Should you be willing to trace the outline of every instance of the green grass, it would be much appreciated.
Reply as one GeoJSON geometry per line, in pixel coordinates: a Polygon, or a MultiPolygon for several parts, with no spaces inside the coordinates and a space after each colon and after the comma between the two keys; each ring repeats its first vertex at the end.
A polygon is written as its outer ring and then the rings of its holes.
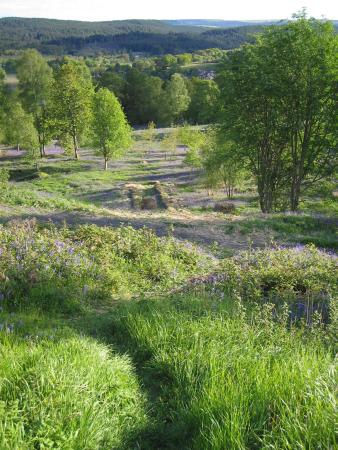
{"type": "MultiPolygon", "coordinates": [[[[111,348],[92,339],[78,335],[55,320],[33,316],[22,315],[18,326],[16,316],[7,316],[9,326],[15,326],[12,332],[0,331],[0,448],[4,450],[26,450],[47,448],[81,450],[121,449],[123,445],[128,445],[129,440],[146,424],[145,398],[141,390],[130,360],[127,356],[118,354],[111,348]]],[[[5,318],[0,313],[1,323],[5,318]]]]}
{"type": "Polygon", "coordinates": [[[132,181],[134,177],[148,174],[150,170],[156,170],[159,166],[156,162],[146,166],[142,164],[131,164],[117,170],[104,171],[100,166],[100,162],[89,160],[65,160],[58,157],[50,159],[48,163],[44,162],[40,163],[38,172],[24,161],[18,160],[15,164],[6,162],[1,165],[10,169],[11,181],[7,190],[0,190],[0,200],[2,204],[15,206],[38,207],[49,209],[61,209],[67,211],[82,211],[97,214],[102,213],[102,201],[93,199],[92,196],[112,190],[118,182],[132,181]]]}
{"type": "Polygon", "coordinates": [[[338,249],[337,222],[333,217],[319,217],[305,213],[297,215],[279,213],[267,215],[261,215],[254,217],[244,217],[239,220],[227,224],[225,230],[228,232],[239,232],[243,234],[249,234],[259,231],[270,232],[271,236],[281,240],[306,244],[312,243],[319,247],[335,249],[338,249]]]}
{"type": "Polygon", "coordinates": [[[335,384],[334,349],[338,310],[335,298],[337,291],[335,257],[314,248],[260,250],[237,255],[217,265],[203,254],[170,238],[160,239],[148,230],[112,229],[87,226],[72,229],[42,228],[30,221],[0,228],[0,448],[26,450],[47,448],[81,450],[137,449],[256,450],[335,448],[334,419],[335,411],[334,394],[335,384]],[[294,316],[292,304],[303,304],[306,298],[313,308],[309,314],[294,316]],[[122,301],[122,293],[140,295],[140,300],[122,301]]]}
{"type": "Polygon", "coordinates": [[[142,449],[169,448],[212,450],[227,449],[285,449],[334,448],[336,442],[334,427],[335,403],[333,394],[335,385],[334,370],[334,355],[316,333],[311,334],[306,329],[294,327],[289,330],[282,319],[278,322],[269,308],[246,309],[229,299],[221,301],[214,295],[194,295],[190,293],[159,301],[144,301],[135,305],[127,305],[116,312],[112,320],[112,337],[119,340],[123,348],[133,355],[145,384],[152,395],[153,426],[140,437],[142,449]]]}
{"type": "MultiPolygon", "coordinates": [[[[219,262],[191,244],[179,242],[172,237],[160,238],[147,229],[97,227],[88,225],[71,228],[39,225],[33,220],[0,227],[0,450],[58,449],[63,450],[159,449],[220,450],[299,450],[332,449],[337,445],[334,427],[335,411],[335,342],[338,319],[336,256],[313,247],[273,248],[237,253],[231,258],[229,249],[215,245],[211,252],[225,259],[219,262]]],[[[136,176],[157,173],[160,163],[145,165],[137,163],[104,172],[99,161],[90,159],[77,162],[56,157],[41,164],[39,177],[24,161],[11,162],[11,183],[1,189],[1,203],[19,211],[22,206],[43,208],[46,215],[54,210],[83,211],[93,215],[107,213],[91,195],[110,192],[118,182],[133,181],[136,176]]],[[[281,213],[260,215],[254,193],[237,197],[249,201],[237,208],[238,218],[225,219],[224,231],[248,235],[263,234],[287,243],[312,243],[319,247],[337,248],[335,213],[337,202],[328,195],[323,200],[317,195],[333,190],[331,185],[319,185],[302,204],[303,213],[295,215],[281,213]]],[[[193,192],[203,186],[198,182],[194,185],[177,185],[178,192],[193,192]]],[[[129,153],[126,163],[143,160],[139,153],[129,153]]],[[[209,210],[196,208],[196,218],[209,210]]],[[[188,219],[180,227],[191,227],[188,219]]]]}

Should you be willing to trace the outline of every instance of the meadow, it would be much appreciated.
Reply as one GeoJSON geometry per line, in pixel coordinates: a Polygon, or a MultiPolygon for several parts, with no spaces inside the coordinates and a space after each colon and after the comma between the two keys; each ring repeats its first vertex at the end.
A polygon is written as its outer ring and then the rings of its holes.
{"type": "Polygon", "coordinates": [[[198,169],[192,169],[184,163],[186,148],[179,146],[172,154],[164,152],[157,140],[150,146],[139,131],[134,148],[103,171],[103,161],[89,149],[81,150],[81,158],[78,162],[51,147],[36,171],[20,152],[3,150],[0,160],[1,168],[9,168],[10,181],[1,185],[0,270],[0,448],[6,450],[60,449],[84,450],[133,449],[301,449],[333,449],[336,445],[335,413],[337,304],[337,210],[334,186],[320,185],[305,196],[299,213],[259,213],[256,193],[250,185],[237,190],[231,202],[236,206],[230,215],[214,211],[214,205],[225,197],[223,189],[206,190],[198,169]],[[151,209],[144,209],[144,198],[156,199],[151,209]]]}

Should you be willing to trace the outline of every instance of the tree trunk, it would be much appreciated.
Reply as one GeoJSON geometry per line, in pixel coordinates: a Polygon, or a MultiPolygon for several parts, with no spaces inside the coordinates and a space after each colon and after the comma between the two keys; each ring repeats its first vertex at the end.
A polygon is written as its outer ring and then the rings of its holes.
{"type": "Polygon", "coordinates": [[[108,159],[105,159],[104,162],[104,170],[106,171],[108,168],[108,159]]]}
{"type": "Polygon", "coordinates": [[[273,186],[267,181],[269,180],[261,180],[258,182],[259,204],[260,202],[261,211],[264,213],[269,213],[272,211],[273,205],[274,193],[273,186]]]}
{"type": "Polygon", "coordinates": [[[40,135],[39,133],[38,137],[40,153],[40,156],[41,158],[45,156],[45,143],[44,134],[40,135]]]}
{"type": "Polygon", "coordinates": [[[78,149],[78,144],[77,139],[75,134],[73,137],[74,154],[76,160],[79,160],[80,159],[78,149]]]}
{"type": "Polygon", "coordinates": [[[296,211],[298,210],[300,194],[301,182],[299,179],[293,179],[290,193],[290,208],[292,211],[296,211]]]}

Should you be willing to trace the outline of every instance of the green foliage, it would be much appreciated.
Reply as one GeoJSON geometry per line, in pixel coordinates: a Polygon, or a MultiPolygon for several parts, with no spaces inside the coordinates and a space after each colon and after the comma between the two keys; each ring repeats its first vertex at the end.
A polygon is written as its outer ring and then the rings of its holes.
{"type": "Polygon", "coordinates": [[[191,80],[189,85],[191,100],[189,107],[186,113],[187,118],[194,123],[199,124],[205,124],[214,123],[217,118],[217,105],[219,94],[219,90],[215,81],[211,80],[205,80],[195,77],[194,76],[191,80]]]}
{"type": "Polygon", "coordinates": [[[38,136],[36,129],[34,125],[34,120],[32,114],[26,113],[22,107],[21,103],[13,99],[7,105],[5,119],[5,126],[4,128],[5,134],[4,138],[5,142],[18,148],[22,147],[34,159],[37,151],[39,147],[38,136]]]}
{"type": "Polygon", "coordinates": [[[180,128],[179,127],[178,136],[179,140],[187,149],[186,155],[184,159],[185,164],[195,168],[199,168],[202,167],[202,151],[206,143],[206,134],[202,131],[194,129],[186,124],[180,128]]]}
{"type": "MultiPolygon", "coordinates": [[[[321,248],[338,249],[337,236],[337,228],[335,219],[332,217],[317,217],[312,214],[307,213],[300,215],[287,215],[280,213],[276,213],[268,217],[264,216],[252,217],[251,213],[248,217],[243,217],[239,220],[227,225],[226,232],[237,231],[243,234],[253,234],[262,231],[266,234],[270,234],[272,238],[282,241],[286,241],[307,244],[313,244],[321,248]]],[[[330,202],[319,201],[320,205],[311,202],[308,206],[312,211],[316,208],[322,212],[334,214],[335,208],[330,202]]]]}
{"type": "Polygon", "coordinates": [[[157,134],[156,128],[156,124],[152,121],[150,122],[149,122],[147,127],[144,131],[142,135],[142,137],[145,142],[145,151],[147,151],[151,149],[151,148],[154,144],[156,137],[156,132],[157,134]]]}
{"type": "Polygon", "coordinates": [[[30,48],[34,47],[46,54],[58,55],[62,54],[77,55],[90,54],[90,55],[132,52],[160,55],[171,53],[189,52],[201,49],[220,48],[235,48],[245,42],[252,41],[251,34],[261,27],[254,26],[225,29],[213,29],[197,26],[179,26],[158,20],[130,20],[93,22],[58,20],[36,18],[32,19],[24,18],[0,18],[0,50],[13,52],[14,49],[30,48]]]}
{"type": "Polygon", "coordinates": [[[159,120],[162,92],[162,88],[163,82],[159,77],[149,76],[137,69],[133,68],[126,74],[126,82],[124,98],[124,102],[127,115],[130,122],[136,124],[144,124],[153,121],[158,122],[159,120]]]}
{"type": "Polygon", "coordinates": [[[57,73],[53,90],[53,105],[55,118],[56,118],[60,136],[67,142],[71,140],[76,159],[79,159],[78,150],[78,145],[90,125],[93,88],[90,73],[88,69],[84,64],[74,61],[66,60],[57,73]]]}
{"type": "Polygon", "coordinates": [[[243,160],[238,155],[238,147],[232,142],[224,142],[219,135],[218,130],[208,130],[206,145],[203,154],[203,165],[205,169],[205,182],[208,187],[216,187],[220,185],[225,188],[228,198],[232,197],[236,188],[240,188],[244,181],[248,177],[248,173],[243,166],[243,160]]]}
{"type": "Polygon", "coordinates": [[[174,156],[177,150],[178,143],[178,139],[179,135],[178,134],[177,129],[174,128],[164,136],[161,141],[161,147],[165,152],[165,160],[167,157],[167,152],[170,156],[170,157],[174,156]]]}
{"type": "Polygon", "coordinates": [[[317,249],[313,246],[306,247],[299,245],[293,248],[282,248],[250,251],[241,254],[231,260],[225,261],[224,270],[226,274],[226,281],[224,285],[226,289],[232,289],[240,295],[243,300],[265,300],[281,302],[297,299],[301,299],[305,303],[309,301],[327,303],[338,294],[338,286],[336,274],[337,268],[337,257],[317,249]]]}
{"type": "Polygon", "coordinates": [[[47,62],[36,50],[32,49],[24,51],[17,63],[17,75],[19,82],[19,90],[25,110],[33,115],[34,119],[34,124],[38,133],[39,144],[41,156],[43,156],[45,146],[50,142],[53,132],[52,126],[53,122],[51,116],[51,108],[50,101],[52,84],[53,80],[52,71],[47,62]]]}
{"type": "Polygon", "coordinates": [[[222,109],[221,118],[225,135],[239,145],[240,155],[247,160],[256,179],[262,212],[269,212],[280,205],[283,195],[288,195],[288,202],[292,210],[297,210],[301,186],[304,181],[323,175],[337,163],[334,151],[337,133],[333,110],[335,103],[335,93],[337,66],[336,50],[337,46],[337,37],[331,24],[324,21],[309,19],[302,16],[282,26],[274,26],[265,30],[254,45],[248,45],[237,51],[228,54],[220,72],[218,79],[221,91],[222,109]]]}
{"type": "Polygon", "coordinates": [[[184,53],[182,54],[177,55],[177,60],[178,64],[182,65],[186,65],[191,63],[193,58],[191,53],[184,53]]]}
{"type": "Polygon", "coordinates": [[[7,190],[9,186],[9,179],[10,175],[9,174],[9,170],[6,168],[1,168],[0,171],[0,189],[3,190],[7,190]]]}
{"type": "Polygon", "coordinates": [[[116,95],[120,102],[124,99],[125,85],[125,80],[122,76],[115,72],[113,67],[109,66],[107,70],[101,73],[97,81],[100,87],[108,88],[112,92],[116,95]]]}
{"type": "Polygon", "coordinates": [[[196,250],[190,250],[172,239],[162,240],[158,238],[150,231],[145,229],[138,231],[130,227],[116,229],[82,226],[74,230],[58,230],[54,228],[39,230],[34,222],[15,222],[10,228],[0,228],[0,237],[1,259],[0,263],[1,293],[8,307],[13,308],[20,304],[25,306],[53,310],[61,309],[68,310],[84,306],[92,301],[108,301],[114,296],[129,296],[148,291],[161,291],[184,281],[187,277],[202,272],[211,265],[211,260],[196,250]]]}
{"type": "Polygon", "coordinates": [[[161,100],[162,104],[161,118],[162,123],[167,125],[172,123],[176,123],[182,116],[184,112],[188,109],[190,101],[189,93],[184,79],[182,75],[176,73],[172,75],[170,80],[165,87],[163,95],[161,100]]]}
{"type": "Polygon", "coordinates": [[[93,139],[93,146],[97,149],[98,153],[104,157],[105,165],[105,170],[109,159],[120,157],[126,149],[130,146],[132,141],[131,134],[131,130],[120,104],[116,97],[107,88],[101,88],[94,96],[92,117],[93,117],[92,129],[93,139]]]}
{"type": "MultiPolygon", "coordinates": [[[[3,106],[5,89],[5,81],[6,73],[4,69],[0,66],[0,104],[1,108],[3,106]]],[[[1,120],[1,116],[0,118],[1,120]]]]}
{"type": "Polygon", "coordinates": [[[78,336],[66,328],[34,329],[27,335],[26,324],[14,325],[15,334],[11,334],[5,324],[1,323],[3,328],[0,332],[0,382],[1,388],[0,411],[0,446],[2,450],[42,448],[50,448],[82,450],[98,450],[103,448],[118,449],[137,431],[145,425],[144,397],[141,392],[130,361],[127,357],[115,355],[110,348],[91,339],[78,336]]]}

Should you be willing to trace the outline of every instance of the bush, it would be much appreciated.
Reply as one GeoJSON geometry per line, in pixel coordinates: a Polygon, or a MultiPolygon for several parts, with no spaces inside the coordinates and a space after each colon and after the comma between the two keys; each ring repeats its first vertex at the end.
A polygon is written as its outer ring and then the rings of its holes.
{"type": "Polygon", "coordinates": [[[84,226],[73,229],[66,228],[59,230],[55,227],[39,229],[34,221],[12,222],[9,227],[0,227],[0,294],[10,308],[20,305],[33,305],[47,309],[68,309],[93,301],[108,300],[114,296],[129,296],[147,291],[157,291],[170,288],[196,273],[200,273],[210,266],[211,260],[194,248],[188,249],[173,239],[159,239],[152,231],[145,229],[137,231],[129,226],[115,229],[92,226],[84,226]]]}
{"type": "Polygon", "coordinates": [[[61,449],[84,450],[118,449],[145,423],[144,399],[141,393],[129,359],[124,356],[113,355],[107,347],[90,339],[73,336],[60,339],[53,337],[23,339],[13,335],[0,331],[0,446],[1,450],[26,449],[61,449]]]}
{"type": "Polygon", "coordinates": [[[223,287],[229,292],[240,296],[244,302],[263,300],[279,304],[296,300],[299,308],[307,310],[309,305],[312,309],[319,309],[326,314],[331,300],[336,297],[338,291],[337,272],[337,255],[319,250],[312,246],[303,246],[299,245],[293,248],[280,248],[259,250],[244,252],[233,258],[225,261],[223,266],[224,276],[223,287]]]}

